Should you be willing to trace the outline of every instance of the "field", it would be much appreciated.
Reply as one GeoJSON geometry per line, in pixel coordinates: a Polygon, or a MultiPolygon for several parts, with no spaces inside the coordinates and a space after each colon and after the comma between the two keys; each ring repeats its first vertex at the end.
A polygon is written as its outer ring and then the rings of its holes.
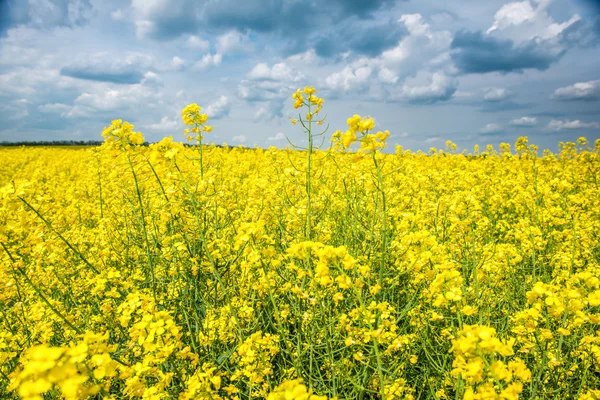
{"type": "MultiPolygon", "coordinates": [[[[118,120],[105,130],[106,143],[91,149],[47,148],[0,148],[0,397],[31,399],[137,398],[150,399],[270,399],[600,399],[600,141],[589,145],[585,139],[562,145],[559,153],[541,152],[521,137],[516,144],[458,153],[454,144],[427,154],[396,148],[394,154],[382,154],[387,132],[373,133],[372,120],[356,116],[348,119],[349,131],[333,133],[334,146],[327,150],[248,149],[199,145],[210,130],[198,109],[187,107],[183,117],[197,146],[186,147],[168,138],[157,144],[142,146],[143,136],[118,120]],[[360,141],[361,150],[346,150],[353,141],[360,141]]],[[[292,122],[310,128],[309,143],[313,142],[320,102],[309,92],[297,107],[314,107],[306,120],[292,122]]]]}

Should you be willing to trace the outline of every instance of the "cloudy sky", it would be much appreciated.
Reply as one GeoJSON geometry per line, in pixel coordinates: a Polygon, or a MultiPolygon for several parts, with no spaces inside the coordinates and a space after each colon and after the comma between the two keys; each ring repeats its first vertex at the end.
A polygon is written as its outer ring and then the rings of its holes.
{"type": "Polygon", "coordinates": [[[312,84],[326,100],[324,109],[333,129],[345,129],[345,119],[355,113],[374,116],[379,128],[391,130],[391,141],[415,150],[443,146],[447,138],[470,150],[474,144],[510,142],[523,135],[544,148],[556,149],[556,143],[584,136],[593,139],[600,137],[600,0],[529,0],[513,2],[494,0],[327,0],[0,0],[0,141],[70,139],[99,139],[102,128],[118,117],[130,121],[152,142],[172,134],[177,140],[184,140],[179,110],[188,103],[197,102],[209,114],[214,130],[207,139],[219,143],[285,147],[284,134],[300,142],[302,135],[298,127],[291,126],[288,117],[295,115],[291,93],[297,88],[312,84]]]}

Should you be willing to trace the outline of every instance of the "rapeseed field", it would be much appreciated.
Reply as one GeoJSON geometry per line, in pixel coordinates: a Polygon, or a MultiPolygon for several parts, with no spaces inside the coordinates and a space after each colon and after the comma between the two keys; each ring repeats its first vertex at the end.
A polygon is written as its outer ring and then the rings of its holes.
{"type": "Polygon", "coordinates": [[[206,145],[213,130],[198,104],[188,105],[182,112],[186,133],[145,147],[143,134],[119,119],[104,130],[105,144],[91,149],[22,148],[0,149],[0,393],[1,399],[305,399],[599,399],[600,391],[600,142],[561,143],[559,153],[540,150],[523,136],[515,143],[458,153],[453,142],[424,154],[399,147],[383,152],[390,132],[378,130],[372,117],[351,116],[343,131],[326,130],[322,101],[309,86],[292,96],[300,115],[292,120],[308,143],[307,149],[252,149],[206,145]],[[187,136],[191,147],[177,142],[187,136]]]}

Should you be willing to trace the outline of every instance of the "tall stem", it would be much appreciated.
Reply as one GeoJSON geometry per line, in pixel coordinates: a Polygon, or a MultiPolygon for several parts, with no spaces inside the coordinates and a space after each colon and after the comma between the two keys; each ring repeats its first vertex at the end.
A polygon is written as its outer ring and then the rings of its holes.
{"type": "Polygon", "coordinates": [[[373,159],[376,169],[377,173],[378,185],[378,189],[381,193],[382,205],[382,230],[381,249],[379,273],[379,285],[383,287],[383,274],[385,266],[386,259],[387,245],[387,215],[386,196],[383,184],[383,177],[381,169],[376,157],[376,152],[373,152],[373,159]]]}
{"type": "Polygon", "coordinates": [[[102,190],[101,171],[100,172],[101,165],[100,160],[100,156],[101,155],[97,154],[97,161],[98,181],[99,189],[100,209],[100,217],[102,220],[103,216],[103,203],[102,190]]]}
{"type": "MultiPolygon", "coordinates": [[[[307,240],[312,240],[311,210],[311,168],[313,147],[312,124],[312,118],[308,120],[308,151],[307,158],[306,181],[307,203],[306,232],[307,240]]],[[[308,106],[308,110],[309,116],[311,113],[311,106],[309,101],[308,106]]]]}
{"type": "Polygon", "coordinates": [[[154,266],[153,257],[151,253],[150,246],[146,224],[144,207],[141,193],[136,172],[135,171],[134,166],[129,153],[127,149],[125,149],[126,154],[129,165],[133,176],[135,185],[137,197],[140,209],[140,216],[141,224],[143,231],[147,257],[150,269],[150,274],[153,297],[155,302],[157,302],[156,289],[155,273],[154,266]]]}
{"type": "Polygon", "coordinates": [[[202,139],[200,139],[198,143],[199,148],[200,162],[200,170],[201,178],[203,181],[203,152],[202,139]]]}

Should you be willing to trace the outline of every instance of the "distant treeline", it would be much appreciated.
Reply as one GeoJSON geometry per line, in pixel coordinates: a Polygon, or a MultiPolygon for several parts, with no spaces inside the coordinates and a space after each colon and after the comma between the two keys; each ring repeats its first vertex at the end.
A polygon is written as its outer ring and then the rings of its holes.
{"type": "MultiPolygon", "coordinates": [[[[68,140],[54,140],[52,141],[19,141],[15,142],[1,141],[0,143],[0,147],[7,146],[13,147],[26,146],[98,146],[102,145],[103,141],[93,140],[82,141],[68,140]]],[[[222,148],[223,145],[210,143],[210,147],[211,146],[222,148]]],[[[193,144],[183,143],[184,146],[189,147],[195,146],[193,144]]],[[[152,143],[145,142],[141,145],[147,146],[152,143]]],[[[253,150],[253,148],[241,146],[246,149],[253,150]]]]}
{"type": "Polygon", "coordinates": [[[98,146],[102,144],[102,141],[92,140],[83,141],[67,140],[56,140],[52,141],[26,141],[10,142],[4,141],[0,142],[0,146],[98,146]]]}

